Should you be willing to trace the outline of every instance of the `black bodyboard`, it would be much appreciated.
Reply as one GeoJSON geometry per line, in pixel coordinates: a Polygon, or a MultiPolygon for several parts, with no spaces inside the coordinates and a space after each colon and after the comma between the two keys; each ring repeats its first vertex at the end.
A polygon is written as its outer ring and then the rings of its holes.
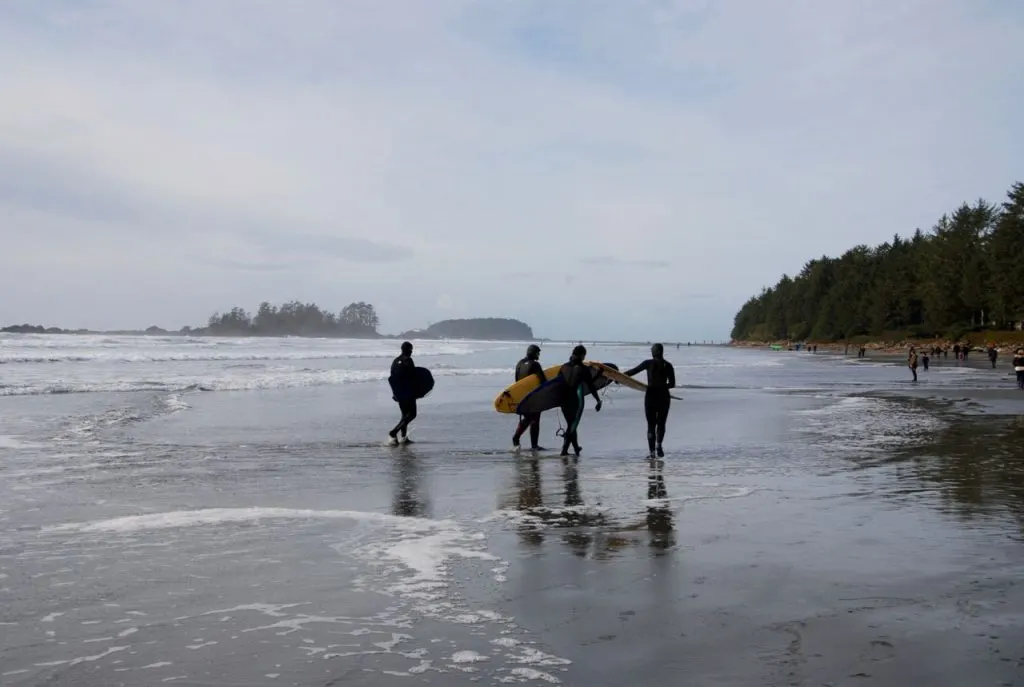
{"type": "MultiPolygon", "coordinates": [[[[421,367],[415,367],[413,373],[413,395],[416,400],[424,398],[431,392],[434,387],[434,380],[432,374],[429,369],[421,367]]],[[[389,376],[388,381],[393,393],[393,400],[399,401],[399,389],[397,389],[393,378],[389,376]]]]}
{"type": "MultiPolygon", "coordinates": [[[[516,407],[516,414],[525,415],[544,412],[561,406],[565,396],[568,392],[568,388],[563,377],[559,374],[525,396],[516,407]]],[[[599,369],[588,366],[595,389],[599,391],[610,384],[612,380],[604,375],[599,369]]],[[[610,367],[619,370],[616,365],[609,363],[604,363],[610,367]]]]}

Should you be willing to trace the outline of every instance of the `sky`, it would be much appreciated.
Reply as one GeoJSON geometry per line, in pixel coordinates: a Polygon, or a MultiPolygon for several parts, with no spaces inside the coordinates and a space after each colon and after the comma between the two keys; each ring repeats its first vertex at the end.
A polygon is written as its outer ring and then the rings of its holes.
{"type": "Polygon", "coordinates": [[[743,301],[815,258],[924,229],[965,200],[1001,201],[1012,182],[1024,180],[1024,3],[1007,0],[632,0],[166,0],[0,0],[0,322],[95,328],[201,325],[213,311],[297,299],[337,311],[353,300],[374,303],[384,332],[397,332],[453,317],[515,317],[532,325],[536,336],[567,339],[724,340],[743,301]]]}

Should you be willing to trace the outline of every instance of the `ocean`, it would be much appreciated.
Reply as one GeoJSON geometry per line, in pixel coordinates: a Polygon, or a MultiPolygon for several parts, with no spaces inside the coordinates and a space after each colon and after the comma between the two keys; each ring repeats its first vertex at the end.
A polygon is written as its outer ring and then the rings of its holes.
{"type": "MultiPolygon", "coordinates": [[[[589,403],[580,428],[579,461],[559,459],[558,412],[542,417],[542,454],[510,452],[516,419],[492,408],[526,342],[416,341],[415,363],[433,370],[437,387],[420,404],[409,447],[383,445],[399,416],[386,381],[398,341],[38,335],[0,335],[0,684],[5,685],[738,685],[1024,685],[1024,401],[1007,372],[936,360],[915,386],[903,364],[830,355],[696,346],[667,349],[681,387],[670,411],[664,461],[647,460],[642,394],[609,387],[600,414],[589,403]]],[[[628,367],[647,357],[646,347],[588,344],[590,358],[628,367]]],[[[544,343],[542,364],[566,360],[571,342],[544,343]]]]}

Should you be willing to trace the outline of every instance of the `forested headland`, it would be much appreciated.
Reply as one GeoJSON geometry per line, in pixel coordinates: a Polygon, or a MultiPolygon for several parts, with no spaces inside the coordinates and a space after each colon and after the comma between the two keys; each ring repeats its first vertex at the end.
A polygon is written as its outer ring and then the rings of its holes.
{"type": "Polygon", "coordinates": [[[505,318],[469,318],[444,320],[433,324],[424,330],[414,330],[401,335],[405,338],[459,338],[483,340],[516,341],[534,340],[534,335],[531,327],[525,323],[515,319],[505,318]]]}
{"type": "MultiPolygon", "coordinates": [[[[385,338],[389,335],[379,333],[379,318],[373,305],[363,302],[351,303],[336,313],[312,303],[292,301],[277,305],[263,301],[254,314],[239,306],[210,315],[205,326],[195,327],[186,326],[176,331],[169,331],[157,326],[151,326],[144,330],[95,331],[86,329],[70,330],[39,325],[21,324],[0,328],[0,333],[29,334],[95,334],[217,336],[290,336],[357,338],[385,338]]],[[[518,320],[506,318],[466,318],[440,321],[423,330],[413,330],[397,336],[404,338],[425,338],[429,339],[458,338],[490,340],[533,340],[533,332],[530,326],[518,320]]]]}
{"type": "Polygon", "coordinates": [[[364,337],[378,337],[379,319],[373,305],[363,302],[350,303],[337,313],[323,309],[314,303],[302,303],[298,301],[293,301],[274,306],[268,302],[261,303],[255,314],[251,314],[242,307],[235,307],[223,313],[218,312],[211,315],[205,328],[190,331],[194,334],[203,334],[227,336],[302,336],[359,338],[364,337]]]}
{"type": "Polygon", "coordinates": [[[809,261],[796,276],[785,275],[773,286],[748,300],[736,314],[731,335],[735,342],[875,340],[938,339],[974,338],[971,334],[994,329],[993,338],[1018,338],[1011,333],[1024,321],[1024,182],[1012,185],[1005,201],[997,205],[981,199],[943,215],[927,234],[918,229],[908,239],[895,234],[892,240],[877,246],[857,245],[836,259],[826,256],[809,261]]]}

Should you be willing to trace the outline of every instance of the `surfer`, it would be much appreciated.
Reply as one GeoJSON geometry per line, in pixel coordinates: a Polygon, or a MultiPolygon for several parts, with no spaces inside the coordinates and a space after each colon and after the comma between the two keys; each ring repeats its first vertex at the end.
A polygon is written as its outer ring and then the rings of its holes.
{"type": "Polygon", "coordinates": [[[632,377],[642,371],[647,371],[648,387],[645,396],[645,412],[647,423],[647,434],[650,456],[665,457],[662,445],[666,430],[666,424],[671,402],[670,389],[674,388],[676,383],[673,364],[664,359],[664,349],[662,343],[655,343],[651,348],[651,357],[623,374],[632,377]]]}
{"type": "Polygon", "coordinates": [[[398,423],[389,433],[389,444],[393,446],[399,444],[399,434],[403,444],[413,443],[407,436],[409,426],[415,419],[417,415],[417,408],[415,390],[415,365],[412,358],[413,346],[410,342],[406,341],[401,344],[401,354],[393,360],[391,367],[391,375],[392,387],[395,392],[395,399],[398,403],[401,414],[401,418],[398,423]]]}
{"type": "Polygon", "coordinates": [[[1024,348],[1018,348],[1012,361],[1015,372],[1018,386],[1019,389],[1024,390],[1024,348]]]}
{"type": "MultiPolygon", "coordinates": [[[[526,356],[517,363],[515,370],[515,381],[517,382],[532,375],[536,375],[542,385],[547,382],[543,369],[538,361],[541,350],[536,344],[531,344],[527,349],[526,356]]],[[[544,451],[543,447],[539,446],[540,422],[541,413],[523,414],[515,432],[512,441],[514,447],[517,451],[520,446],[520,440],[526,429],[530,428],[531,449],[535,451],[544,451]]]]}
{"type": "Polygon", "coordinates": [[[566,384],[565,391],[561,405],[561,411],[568,425],[564,432],[561,456],[568,456],[568,449],[571,444],[575,453],[578,457],[582,450],[578,442],[578,428],[585,405],[585,393],[589,392],[596,401],[595,411],[600,412],[602,403],[593,384],[590,369],[583,363],[588,350],[581,344],[575,347],[568,362],[562,365],[559,372],[566,384]]]}

